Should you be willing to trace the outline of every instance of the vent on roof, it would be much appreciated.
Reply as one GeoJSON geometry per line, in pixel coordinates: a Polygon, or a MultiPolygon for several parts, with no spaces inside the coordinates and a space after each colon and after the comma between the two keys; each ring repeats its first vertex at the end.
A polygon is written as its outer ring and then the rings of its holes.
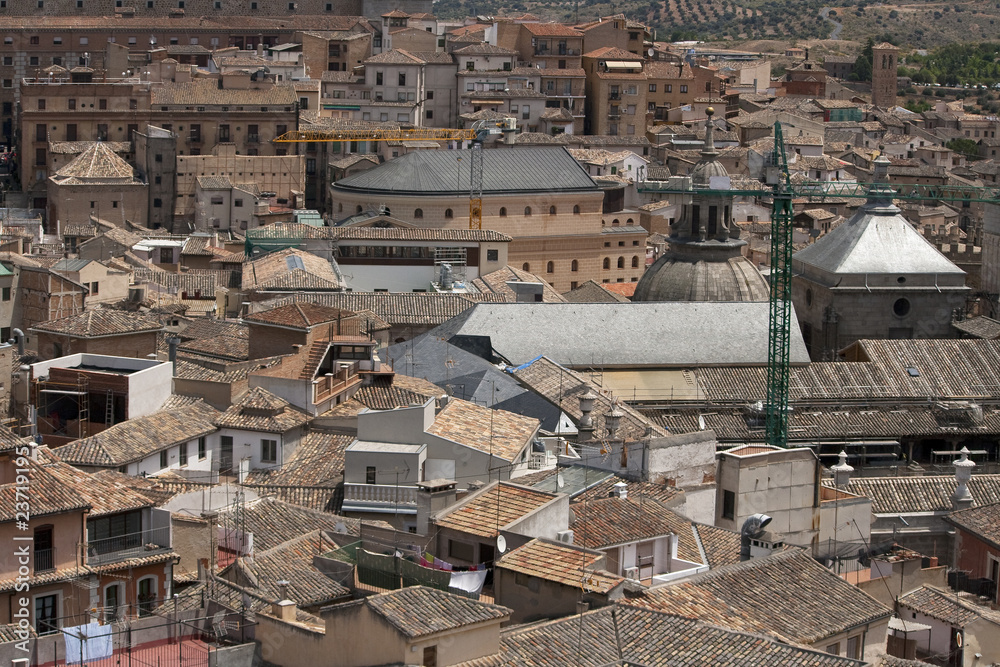
{"type": "Polygon", "coordinates": [[[291,255],[286,258],[286,264],[289,271],[297,269],[303,269],[305,268],[301,257],[295,255],[291,255]]]}
{"type": "Polygon", "coordinates": [[[920,373],[918,369],[916,367],[910,366],[906,368],[907,373],[912,377],[920,377],[920,373]]]}

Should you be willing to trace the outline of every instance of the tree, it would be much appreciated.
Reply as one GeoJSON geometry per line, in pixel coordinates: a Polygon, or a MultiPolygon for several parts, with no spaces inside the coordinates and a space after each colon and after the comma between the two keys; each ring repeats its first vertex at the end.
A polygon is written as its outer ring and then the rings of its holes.
{"type": "Polygon", "coordinates": [[[863,81],[871,81],[872,77],[872,69],[871,56],[860,55],[855,62],[852,74],[852,79],[852,80],[863,81]],[[853,79],[856,75],[857,79],[853,79]]]}
{"type": "Polygon", "coordinates": [[[978,145],[974,140],[965,138],[957,138],[947,142],[946,147],[954,151],[962,154],[968,157],[978,157],[978,145]]]}

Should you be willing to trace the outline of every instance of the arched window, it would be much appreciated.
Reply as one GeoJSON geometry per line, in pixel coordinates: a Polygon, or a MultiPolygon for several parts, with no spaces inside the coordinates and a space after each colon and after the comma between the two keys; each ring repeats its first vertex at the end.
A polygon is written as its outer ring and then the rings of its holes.
{"type": "Polygon", "coordinates": [[[453,216],[453,211],[451,208],[447,208],[444,213],[444,217],[449,219],[454,217],[453,216]]]}
{"type": "Polygon", "coordinates": [[[507,215],[507,210],[505,207],[501,207],[499,211],[499,216],[502,217],[506,217],[507,215]]]}
{"type": "Polygon", "coordinates": [[[359,204],[356,208],[356,213],[360,214],[363,210],[362,206],[360,205],[359,204]]]}
{"type": "Polygon", "coordinates": [[[556,206],[552,205],[549,209],[549,214],[552,215],[556,215],[557,211],[556,206]]]}
{"type": "Polygon", "coordinates": [[[576,272],[578,271],[578,261],[576,260],[572,260],[571,265],[571,271],[576,272]]]}
{"type": "Polygon", "coordinates": [[[531,216],[532,213],[530,205],[529,207],[525,207],[524,211],[524,215],[527,216],[531,216]]]}
{"type": "Polygon", "coordinates": [[[620,224],[620,220],[616,218],[617,219],[613,219],[612,224],[612,226],[619,226],[620,224]]]}
{"type": "Polygon", "coordinates": [[[630,218],[628,218],[626,222],[627,225],[633,225],[634,223],[634,219],[630,218]]]}
{"type": "Polygon", "coordinates": [[[549,273],[553,273],[554,271],[554,262],[550,261],[548,261],[546,267],[546,272],[549,273]]]}
{"type": "Polygon", "coordinates": [[[423,218],[423,213],[422,209],[418,208],[416,209],[415,209],[413,217],[417,219],[419,219],[423,218]]]}
{"type": "Polygon", "coordinates": [[[530,272],[530,264],[526,262],[524,264],[523,262],[522,269],[523,271],[530,272]]]}
{"type": "Polygon", "coordinates": [[[639,267],[639,257],[637,256],[633,256],[631,265],[634,269],[635,268],[639,267]]]}
{"type": "Polygon", "coordinates": [[[113,583],[105,587],[104,594],[104,619],[105,623],[110,623],[118,620],[118,614],[123,602],[123,598],[120,583],[113,583]]]}
{"type": "Polygon", "coordinates": [[[610,269],[610,258],[605,257],[603,261],[603,268],[606,269],[610,269]]]}
{"type": "Polygon", "coordinates": [[[573,213],[575,214],[579,214],[581,211],[580,206],[578,205],[574,205],[573,209],[573,213]]]}
{"type": "Polygon", "coordinates": [[[140,579],[137,583],[137,601],[139,616],[143,617],[151,615],[156,606],[157,592],[157,578],[154,576],[150,576],[140,579]]]}
{"type": "Polygon", "coordinates": [[[624,257],[619,257],[617,261],[617,268],[622,269],[620,268],[624,268],[624,261],[625,263],[624,257]]]}

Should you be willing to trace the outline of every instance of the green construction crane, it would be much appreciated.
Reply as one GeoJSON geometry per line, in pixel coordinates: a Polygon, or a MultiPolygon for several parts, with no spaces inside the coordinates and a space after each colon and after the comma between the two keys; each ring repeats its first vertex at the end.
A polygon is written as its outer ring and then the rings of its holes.
{"type": "MultiPolygon", "coordinates": [[[[792,326],[791,297],[793,208],[793,198],[813,198],[819,204],[825,198],[869,198],[876,195],[881,199],[955,202],[965,204],[976,202],[1000,204],[1000,186],[995,187],[889,184],[887,176],[884,182],[873,183],[805,181],[793,185],[790,178],[781,125],[776,122],[774,128],[774,148],[765,168],[766,189],[697,190],[702,195],[740,196],[772,199],[769,331],[766,413],[766,443],[778,447],[787,447],[788,431],[790,362],[789,355],[792,326]]],[[[677,188],[668,183],[643,181],[637,184],[638,191],[691,195],[693,190],[677,188]]],[[[887,167],[889,163],[885,157],[878,157],[875,166],[887,167]]]]}

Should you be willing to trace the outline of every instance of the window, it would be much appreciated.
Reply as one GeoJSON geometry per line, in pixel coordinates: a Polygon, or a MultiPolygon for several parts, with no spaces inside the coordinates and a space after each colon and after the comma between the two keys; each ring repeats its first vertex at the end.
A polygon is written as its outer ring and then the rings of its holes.
{"type": "Polygon", "coordinates": [[[105,623],[111,623],[118,619],[118,613],[121,602],[120,584],[110,584],[105,588],[104,603],[104,619],[105,623]]]}
{"type": "Polygon", "coordinates": [[[526,262],[522,264],[522,270],[526,272],[530,272],[530,264],[526,262]]]}
{"type": "Polygon", "coordinates": [[[59,626],[58,621],[58,594],[46,595],[35,598],[34,612],[35,630],[39,635],[50,634],[58,631],[59,626]]]}
{"type": "Polygon", "coordinates": [[[243,207],[243,199],[239,198],[241,199],[235,199],[234,202],[234,207],[238,208],[243,207]]]}
{"type": "Polygon", "coordinates": [[[487,249],[487,262],[498,262],[498,249],[487,249]]]}
{"type": "Polygon", "coordinates": [[[447,219],[453,218],[453,211],[451,208],[447,208],[444,213],[444,217],[447,219]]]}
{"type": "Polygon", "coordinates": [[[578,260],[572,260],[571,265],[571,270],[572,272],[576,272],[580,269],[579,268],[578,260]]]}
{"type": "Polygon", "coordinates": [[[139,580],[137,587],[137,600],[139,611],[139,616],[143,617],[152,615],[156,600],[156,577],[147,577],[139,580]]]}
{"type": "Polygon", "coordinates": [[[376,78],[375,85],[383,85],[383,72],[376,72],[376,78]]]}
{"type": "Polygon", "coordinates": [[[549,211],[549,215],[556,215],[557,211],[556,206],[552,205],[554,206],[550,206],[549,211]]]}
{"type": "Polygon", "coordinates": [[[898,298],[893,305],[893,312],[898,317],[905,317],[910,311],[910,302],[905,298],[898,298]]]}
{"type": "Polygon", "coordinates": [[[92,295],[96,295],[99,294],[99,282],[95,281],[90,283],[89,284],[90,291],[92,295]]]}
{"type": "Polygon", "coordinates": [[[8,88],[8,89],[13,87],[13,80],[11,79],[3,79],[3,88],[8,88]]]}
{"type": "Polygon", "coordinates": [[[637,268],[639,265],[639,257],[637,256],[633,256],[631,264],[632,268],[637,268]]]}
{"type": "Polygon", "coordinates": [[[531,216],[532,212],[530,205],[529,207],[525,207],[524,211],[524,215],[527,216],[531,216]]]}
{"type": "Polygon", "coordinates": [[[423,648],[423,656],[421,664],[424,667],[437,667],[437,650],[436,646],[431,646],[423,648]]]}
{"type": "Polygon", "coordinates": [[[722,518],[731,520],[735,519],[735,492],[728,490],[723,490],[723,499],[722,518]]]}
{"type": "Polygon", "coordinates": [[[183,466],[187,466],[187,443],[182,443],[179,448],[179,465],[183,466]]]}
{"type": "Polygon", "coordinates": [[[406,84],[406,73],[401,71],[398,75],[398,85],[401,86],[405,86],[406,84]]]}
{"type": "Polygon", "coordinates": [[[46,141],[47,137],[47,126],[44,124],[36,124],[36,139],[34,140],[41,142],[46,141]]]}
{"type": "Polygon", "coordinates": [[[428,109],[427,111],[426,109],[425,117],[428,119],[433,119],[433,110],[428,109]]]}
{"type": "Polygon", "coordinates": [[[11,287],[2,287],[2,301],[9,301],[11,297],[11,287]]]}
{"type": "Polygon", "coordinates": [[[6,66],[12,66],[13,64],[13,57],[11,56],[4,56],[3,59],[3,64],[6,66]]]}
{"type": "Polygon", "coordinates": [[[277,463],[277,441],[272,439],[261,439],[261,461],[264,463],[277,463]]]}
{"type": "Polygon", "coordinates": [[[859,649],[860,647],[860,639],[859,635],[854,637],[849,637],[847,641],[847,658],[860,659],[861,657],[859,649]]]}
{"type": "Polygon", "coordinates": [[[38,102],[37,106],[38,110],[45,110],[46,108],[46,100],[44,99],[39,99],[38,102]]]}
{"type": "Polygon", "coordinates": [[[680,93],[682,93],[683,94],[688,92],[688,86],[686,85],[680,85],[680,93]]]}
{"type": "Polygon", "coordinates": [[[610,258],[606,257],[605,257],[603,261],[603,269],[610,269],[610,258]]]}
{"type": "Polygon", "coordinates": [[[619,257],[617,260],[617,268],[621,269],[624,268],[624,257],[619,257]]]}
{"type": "Polygon", "coordinates": [[[834,655],[839,655],[839,642],[827,646],[825,651],[829,654],[834,655]]]}
{"type": "Polygon", "coordinates": [[[672,91],[672,84],[668,84],[666,85],[665,86],[665,92],[667,93],[671,93],[672,91]]]}
{"type": "Polygon", "coordinates": [[[530,109],[529,105],[523,105],[521,109],[522,113],[522,119],[527,120],[530,118],[530,109]]]}
{"type": "Polygon", "coordinates": [[[162,208],[162,199],[160,198],[154,198],[153,203],[154,208],[162,208]]]}
{"type": "Polygon", "coordinates": [[[376,466],[366,466],[366,484],[372,485],[376,484],[376,466]]]}
{"type": "Polygon", "coordinates": [[[107,99],[99,99],[98,104],[99,111],[100,110],[107,110],[107,99]]]}
{"type": "Polygon", "coordinates": [[[39,37],[37,36],[31,36],[28,42],[32,45],[38,45],[39,43],[39,37]]]}
{"type": "Polygon", "coordinates": [[[207,437],[203,436],[198,438],[198,460],[204,460],[207,455],[207,451],[206,438],[207,437]]]}
{"type": "Polygon", "coordinates": [[[549,273],[554,273],[554,262],[550,261],[548,261],[546,267],[546,272],[549,273]]]}
{"type": "Polygon", "coordinates": [[[574,205],[573,209],[573,213],[576,214],[580,214],[581,210],[579,205],[574,205]]]}
{"type": "Polygon", "coordinates": [[[649,92],[653,93],[657,92],[657,84],[653,83],[649,85],[649,92]]]}
{"type": "Polygon", "coordinates": [[[165,450],[160,452],[159,457],[159,466],[162,470],[162,468],[167,468],[169,464],[168,451],[165,450]]]}
{"type": "Polygon", "coordinates": [[[507,215],[507,211],[505,207],[501,207],[499,211],[499,217],[506,217],[507,215]]]}
{"type": "Polygon", "coordinates": [[[419,209],[415,209],[413,216],[415,219],[419,219],[423,218],[423,213],[422,209],[418,208],[419,209]]]}

